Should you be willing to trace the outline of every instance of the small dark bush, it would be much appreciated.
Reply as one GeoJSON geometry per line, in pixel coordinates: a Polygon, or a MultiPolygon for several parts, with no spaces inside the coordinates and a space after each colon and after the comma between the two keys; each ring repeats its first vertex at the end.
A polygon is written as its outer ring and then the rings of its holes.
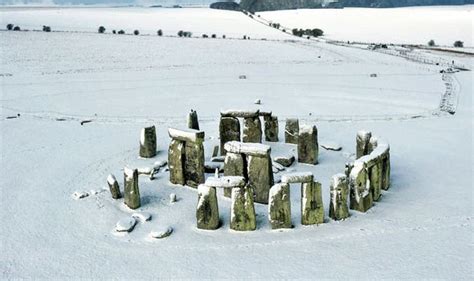
{"type": "Polygon", "coordinates": [[[435,46],[435,41],[434,40],[430,40],[429,42],[428,40],[428,46],[432,47],[435,46]]]}
{"type": "Polygon", "coordinates": [[[180,30],[177,34],[179,37],[183,37],[184,35],[184,31],[180,30]]]}
{"type": "Polygon", "coordinates": [[[20,31],[21,30],[19,26],[15,26],[13,29],[13,31],[20,31]]]}
{"type": "Polygon", "coordinates": [[[98,29],[98,33],[104,33],[106,30],[107,29],[103,26],[100,26],[98,29]]]}
{"type": "Polygon", "coordinates": [[[134,30],[134,35],[139,35],[139,30],[134,30]]]}
{"type": "Polygon", "coordinates": [[[183,32],[183,37],[191,37],[192,36],[192,32],[186,31],[183,32]]]}
{"type": "Polygon", "coordinates": [[[119,29],[118,34],[125,34],[125,31],[124,30],[120,30],[119,29]]]}
{"type": "Polygon", "coordinates": [[[463,41],[458,41],[460,40],[456,41],[455,41],[453,45],[455,47],[461,48],[465,46],[464,45],[463,41]]]}
{"type": "Polygon", "coordinates": [[[112,30],[112,33],[115,34],[117,33],[116,30],[112,30]]]}
{"type": "Polygon", "coordinates": [[[208,38],[208,35],[206,34],[202,34],[202,38],[208,38]]]}
{"type": "Polygon", "coordinates": [[[222,38],[225,39],[226,39],[226,35],[222,35],[222,38]]]}
{"type": "Polygon", "coordinates": [[[158,37],[159,36],[162,36],[163,34],[163,32],[160,28],[157,32],[158,37]]]}
{"type": "Polygon", "coordinates": [[[13,24],[7,24],[6,28],[8,29],[6,30],[12,30],[14,26],[13,24]]]}
{"type": "Polygon", "coordinates": [[[212,34],[211,37],[212,38],[216,38],[216,34],[212,34]]]}
{"type": "Polygon", "coordinates": [[[243,39],[246,40],[247,38],[246,34],[245,36],[244,34],[243,39]]]}
{"type": "Polygon", "coordinates": [[[51,27],[49,26],[43,26],[43,31],[46,32],[51,32],[51,27]]]}

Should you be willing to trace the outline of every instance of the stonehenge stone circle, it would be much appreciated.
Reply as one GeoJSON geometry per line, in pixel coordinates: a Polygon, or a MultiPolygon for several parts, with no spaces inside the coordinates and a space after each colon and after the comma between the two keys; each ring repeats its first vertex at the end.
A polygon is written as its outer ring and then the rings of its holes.
{"type": "Polygon", "coordinates": [[[288,118],[290,119],[286,119],[285,130],[285,143],[298,144],[299,126],[299,120],[295,118],[288,118]]]}
{"type": "Polygon", "coordinates": [[[237,231],[251,231],[256,229],[256,218],[253,197],[253,191],[251,187],[247,185],[248,186],[237,188],[233,188],[232,191],[231,216],[230,223],[230,228],[237,231]]]}
{"type": "Polygon", "coordinates": [[[319,152],[318,141],[318,137],[317,130],[316,126],[310,126],[304,125],[299,128],[298,143],[298,162],[303,163],[316,165],[318,162],[318,156],[319,152]]]}
{"type": "Polygon", "coordinates": [[[113,199],[118,199],[122,197],[122,194],[121,196],[119,185],[114,175],[110,174],[107,178],[107,181],[111,195],[113,199]]]}
{"type": "Polygon", "coordinates": [[[217,198],[216,193],[216,188],[208,186],[204,184],[200,184],[198,187],[198,203],[196,209],[197,228],[201,229],[212,230],[219,228],[219,215],[217,198]]]}
{"type": "Polygon", "coordinates": [[[189,112],[187,120],[188,128],[190,129],[199,130],[199,124],[197,112],[191,109],[190,114],[189,112]]]}
{"type": "Polygon", "coordinates": [[[124,203],[131,209],[136,209],[140,207],[141,206],[140,201],[140,195],[138,183],[138,173],[137,169],[132,169],[125,167],[124,170],[124,203]]]}
{"type": "Polygon", "coordinates": [[[269,194],[268,213],[269,219],[272,229],[288,228],[292,228],[291,217],[291,212],[290,191],[288,183],[281,183],[273,186],[270,190],[269,194]]]}
{"type": "Polygon", "coordinates": [[[140,148],[139,153],[140,157],[147,158],[151,158],[155,156],[156,154],[157,143],[156,136],[156,131],[155,126],[150,126],[152,127],[146,127],[141,130],[140,141],[140,148]]]}
{"type": "Polygon", "coordinates": [[[330,198],[329,213],[329,217],[335,220],[340,220],[345,219],[349,217],[348,201],[349,190],[347,178],[345,174],[340,173],[335,175],[331,178],[330,187],[330,198]]]}

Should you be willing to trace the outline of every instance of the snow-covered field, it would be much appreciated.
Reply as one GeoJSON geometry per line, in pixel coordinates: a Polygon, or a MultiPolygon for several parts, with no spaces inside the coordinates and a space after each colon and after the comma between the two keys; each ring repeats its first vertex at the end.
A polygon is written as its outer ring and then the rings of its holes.
{"type": "Polygon", "coordinates": [[[463,41],[466,47],[474,47],[474,22],[473,5],[466,5],[462,6],[447,6],[415,7],[380,9],[358,8],[330,9],[318,9],[314,10],[308,9],[277,11],[257,13],[267,20],[279,23],[286,27],[295,28],[319,28],[324,30],[326,38],[337,40],[382,43],[415,44],[425,44],[432,39],[439,45],[451,46],[457,40],[463,41]]]}
{"type": "MultiPolygon", "coordinates": [[[[372,51],[296,39],[251,20],[240,14],[202,9],[159,10],[170,30],[188,29],[196,34],[222,31],[240,38],[241,34],[276,39],[276,41],[158,37],[66,32],[0,32],[1,68],[1,121],[1,248],[0,269],[2,279],[25,278],[117,278],[121,279],[140,278],[266,278],[335,278],[339,279],[420,278],[469,279],[473,272],[473,161],[472,72],[459,72],[442,81],[441,66],[424,64],[372,51]],[[267,206],[256,204],[258,230],[239,234],[229,230],[230,199],[218,196],[222,225],[217,231],[198,231],[195,226],[196,190],[169,184],[167,172],[160,172],[154,181],[140,176],[141,210],[152,214],[151,221],[137,224],[132,233],[117,235],[114,230],[116,222],[133,214],[121,202],[111,199],[107,186],[107,174],[114,173],[122,188],[122,167],[146,167],[158,160],[167,159],[168,127],[184,127],[189,109],[198,110],[201,128],[206,132],[206,159],[210,156],[212,146],[218,143],[218,119],[221,108],[256,108],[273,111],[280,119],[280,141],[283,137],[285,117],[299,117],[301,122],[318,126],[320,142],[334,142],[343,146],[342,152],[320,150],[320,164],[313,166],[298,164],[291,168],[300,171],[312,171],[322,184],[326,216],[329,204],[329,182],[332,175],[343,171],[345,162],[354,158],[356,131],[364,128],[388,140],[391,146],[392,186],[366,214],[351,211],[350,219],[338,222],[328,219],[324,225],[305,227],[300,224],[300,186],[291,186],[293,230],[272,231],[267,220],[267,206]],[[159,154],[153,159],[138,159],[140,128],[150,124],[157,125],[159,154]],[[456,106],[456,115],[450,115],[438,109],[448,87],[453,91],[450,102],[456,106]],[[170,237],[161,240],[149,239],[149,232],[165,229],[170,226],[174,229],[170,237]],[[91,193],[89,197],[75,201],[72,196],[75,191],[91,193]],[[170,193],[177,194],[178,202],[169,204],[170,193]],[[260,106],[253,103],[256,98],[263,100],[260,106]]],[[[1,11],[1,23],[12,22],[30,29],[40,29],[42,24],[69,31],[95,31],[99,24],[109,27],[155,31],[153,16],[145,9],[79,9],[1,11]]],[[[433,52],[428,54],[418,50],[418,55],[459,62],[472,68],[473,58],[433,52]]],[[[272,155],[294,151],[295,147],[281,142],[272,146],[272,155]]]]}

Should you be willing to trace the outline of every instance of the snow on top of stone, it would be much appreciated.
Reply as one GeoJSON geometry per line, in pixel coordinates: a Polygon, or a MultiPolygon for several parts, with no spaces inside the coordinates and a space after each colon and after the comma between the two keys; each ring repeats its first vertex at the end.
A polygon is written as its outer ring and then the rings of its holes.
{"type": "Polygon", "coordinates": [[[131,217],[126,217],[128,218],[124,218],[118,221],[116,224],[115,230],[118,232],[128,232],[132,231],[136,224],[136,222],[135,218],[131,217]]]}
{"type": "Polygon", "coordinates": [[[228,110],[223,110],[220,112],[222,117],[235,117],[239,118],[255,117],[259,116],[260,112],[257,108],[257,110],[244,110],[234,109],[230,109],[228,110]]]}
{"type": "Polygon", "coordinates": [[[117,181],[114,175],[110,174],[109,174],[107,178],[107,181],[109,185],[113,185],[116,181],[117,183],[117,181]]]}
{"type": "Polygon", "coordinates": [[[143,128],[141,129],[140,138],[140,144],[143,146],[145,143],[145,128],[143,128]]]}
{"type": "Polygon", "coordinates": [[[331,179],[330,187],[331,189],[335,188],[342,183],[342,182],[347,181],[346,175],[342,173],[338,173],[338,174],[333,175],[331,179]]]}
{"type": "Polygon", "coordinates": [[[225,143],[224,148],[227,152],[236,153],[240,153],[257,156],[265,156],[269,154],[271,150],[270,146],[258,143],[246,143],[235,141],[232,141],[225,143]]]}
{"type": "Polygon", "coordinates": [[[127,167],[124,167],[124,173],[127,178],[132,178],[136,169],[132,169],[127,167]]]}
{"type": "Polygon", "coordinates": [[[315,128],[315,127],[316,126],[312,125],[302,124],[304,125],[300,125],[299,130],[300,135],[301,133],[305,133],[309,134],[313,133],[313,132],[315,128]]]}
{"type": "Polygon", "coordinates": [[[225,188],[240,187],[245,186],[246,182],[245,183],[245,178],[241,176],[224,176],[219,178],[215,177],[208,177],[205,183],[205,185],[212,187],[221,188],[225,188]]]}
{"type": "Polygon", "coordinates": [[[169,128],[168,131],[169,135],[171,138],[183,141],[188,141],[195,142],[199,140],[203,140],[205,135],[204,131],[202,131],[191,129],[181,129],[169,128]]]}
{"type": "Polygon", "coordinates": [[[293,173],[290,173],[282,175],[281,180],[284,183],[301,183],[312,182],[314,178],[313,173],[311,172],[297,172],[293,173]]]}
{"type": "Polygon", "coordinates": [[[198,194],[203,195],[201,196],[205,196],[209,195],[209,194],[211,187],[205,184],[200,184],[198,187],[198,194]]]}
{"type": "Polygon", "coordinates": [[[361,139],[369,139],[371,136],[371,132],[369,131],[363,130],[359,130],[357,133],[357,137],[361,139]]]}
{"type": "Polygon", "coordinates": [[[382,157],[389,152],[390,148],[388,142],[383,139],[379,138],[375,138],[377,139],[377,145],[373,151],[369,154],[361,157],[354,162],[354,166],[357,162],[361,162],[365,163],[368,167],[372,166],[382,157]]]}
{"type": "Polygon", "coordinates": [[[270,198],[273,197],[281,192],[283,188],[287,187],[288,185],[288,183],[279,183],[272,186],[269,191],[269,196],[270,198]]]}

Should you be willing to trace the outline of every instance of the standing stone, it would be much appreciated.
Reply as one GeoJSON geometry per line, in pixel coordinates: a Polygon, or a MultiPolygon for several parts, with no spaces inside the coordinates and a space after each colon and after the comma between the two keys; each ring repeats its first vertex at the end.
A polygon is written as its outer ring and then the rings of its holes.
{"type": "Polygon", "coordinates": [[[319,155],[318,138],[317,130],[316,126],[301,126],[299,131],[298,142],[298,162],[303,163],[316,165],[318,162],[318,153],[319,155]]]}
{"type": "Polygon", "coordinates": [[[321,185],[319,182],[310,182],[306,183],[302,183],[301,192],[302,195],[301,200],[301,223],[304,225],[308,225],[319,224],[324,222],[324,211],[322,198],[321,185]]]}
{"type": "Polygon", "coordinates": [[[247,168],[248,182],[249,186],[254,190],[255,197],[255,202],[259,203],[268,204],[268,197],[270,188],[273,186],[274,182],[272,164],[270,154],[267,154],[267,156],[257,156],[249,155],[247,158],[248,164],[247,168]]]}
{"type": "Polygon", "coordinates": [[[188,115],[187,121],[188,125],[188,128],[192,129],[199,130],[199,125],[197,112],[191,109],[191,111],[188,115]]]}
{"type": "Polygon", "coordinates": [[[286,119],[285,130],[285,143],[298,144],[299,126],[299,120],[295,118],[288,118],[290,119],[286,119]]]}
{"type": "Polygon", "coordinates": [[[231,213],[230,228],[237,231],[251,231],[256,229],[256,219],[253,198],[253,191],[251,187],[247,186],[246,187],[236,188],[232,188],[232,196],[231,213]]]}
{"type": "Polygon", "coordinates": [[[185,148],[184,171],[184,177],[187,185],[191,187],[197,188],[199,184],[204,183],[205,181],[205,166],[204,147],[202,141],[198,140],[197,142],[185,142],[185,148]]]}
{"type": "Polygon", "coordinates": [[[250,117],[244,118],[244,125],[243,132],[242,141],[248,143],[261,143],[262,141],[262,128],[260,119],[259,115],[254,117],[250,117]]]}
{"type": "Polygon", "coordinates": [[[184,142],[177,140],[172,139],[170,143],[168,154],[168,164],[170,176],[170,183],[176,184],[185,185],[184,164],[185,147],[184,142]]]}
{"type": "Polygon", "coordinates": [[[384,190],[388,190],[390,186],[390,172],[391,174],[390,168],[391,170],[390,163],[390,154],[388,150],[383,156],[382,159],[382,189],[384,190]]]}
{"type": "Polygon", "coordinates": [[[373,152],[377,146],[378,144],[378,139],[376,137],[372,136],[369,141],[367,154],[369,154],[373,152]]]}
{"type": "Polygon", "coordinates": [[[107,181],[111,195],[113,199],[118,199],[122,197],[120,191],[119,185],[115,177],[112,174],[107,177],[107,181]]]}
{"type": "Polygon", "coordinates": [[[264,116],[264,122],[265,140],[269,142],[278,142],[279,129],[278,122],[278,118],[275,116],[264,116]]]}
{"type": "Polygon", "coordinates": [[[226,151],[224,148],[225,143],[231,141],[240,141],[240,124],[238,119],[234,117],[221,117],[219,126],[220,138],[220,151],[221,155],[225,155],[226,151]]]}
{"type": "Polygon", "coordinates": [[[140,207],[140,194],[138,184],[138,170],[136,169],[130,169],[125,167],[124,170],[124,203],[131,209],[136,209],[140,207]]]}
{"type": "Polygon", "coordinates": [[[357,131],[356,142],[356,159],[357,159],[365,155],[369,154],[370,144],[371,132],[363,131],[359,131],[358,133],[357,131]]]}
{"type": "MultiPolygon", "coordinates": [[[[216,145],[213,147],[212,158],[220,156],[219,155],[219,145],[216,145]]],[[[212,159],[211,160],[212,162],[212,159]]]]}
{"type": "Polygon", "coordinates": [[[365,212],[370,209],[373,203],[372,193],[370,191],[370,181],[369,181],[365,165],[364,163],[356,161],[351,171],[349,179],[350,195],[350,209],[356,210],[361,212],[365,212]]]}
{"type": "MultiPolygon", "coordinates": [[[[227,152],[224,162],[224,176],[241,176],[246,177],[245,163],[245,159],[243,155],[235,153],[227,152]]],[[[232,193],[232,188],[224,188],[224,196],[230,198],[232,193]]]]}
{"type": "Polygon", "coordinates": [[[289,184],[285,183],[275,185],[270,189],[269,198],[268,213],[269,219],[272,229],[287,228],[292,228],[291,217],[291,212],[290,193],[289,184]]]}
{"type": "Polygon", "coordinates": [[[368,175],[370,182],[370,189],[374,201],[378,201],[381,195],[382,183],[382,172],[383,166],[382,159],[380,158],[378,159],[377,159],[374,165],[368,169],[368,175]]]}
{"type": "Polygon", "coordinates": [[[212,230],[219,228],[219,216],[218,205],[215,187],[211,187],[201,184],[198,188],[198,202],[196,210],[197,228],[201,229],[212,230]]]}
{"type": "Polygon", "coordinates": [[[332,219],[337,220],[341,220],[349,217],[348,200],[349,191],[347,177],[343,174],[337,174],[332,177],[330,185],[330,198],[329,215],[332,219]]]}
{"type": "Polygon", "coordinates": [[[156,142],[156,131],[155,126],[150,126],[152,127],[146,127],[142,129],[140,139],[140,148],[139,153],[140,157],[147,158],[151,158],[155,156],[156,154],[157,143],[156,142]]]}

